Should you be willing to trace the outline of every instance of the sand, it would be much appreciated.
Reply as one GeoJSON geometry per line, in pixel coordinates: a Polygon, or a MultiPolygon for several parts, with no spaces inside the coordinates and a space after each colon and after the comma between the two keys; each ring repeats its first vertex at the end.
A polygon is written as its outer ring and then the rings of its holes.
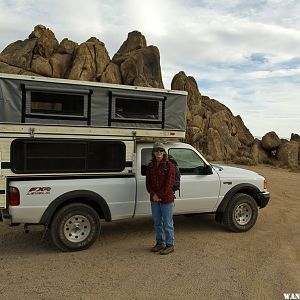
{"type": "Polygon", "coordinates": [[[101,234],[97,242],[87,250],[74,253],[62,253],[55,249],[48,240],[41,241],[42,227],[32,227],[29,233],[25,234],[22,226],[10,228],[0,224],[1,266],[0,290],[2,299],[189,299],[284,299],[283,293],[300,293],[300,173],[293,173],[283,169],[278,169],[267,166],[246,167],[266,176],[271,197],[268,207],[260,210],[256,225],[247,233],[231,233],[215,222],[212,215],[174,216],[176,241],[175,252],[167,256],[162,256],[148,251],[155,241],[151,218],[142,218],[102,224],[101,234]]]}

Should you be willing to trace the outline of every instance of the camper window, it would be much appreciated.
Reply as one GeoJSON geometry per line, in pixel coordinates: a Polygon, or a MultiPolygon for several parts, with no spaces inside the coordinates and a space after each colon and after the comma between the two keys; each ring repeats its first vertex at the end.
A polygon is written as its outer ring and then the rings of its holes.
{"type": "Polygon", "coordinates": [[[11,148],[12,166],[12,171],[16,173],[63,173],[78,172],[82,173],[99,172],[120,172],[124,170],[126,162],[126,153],[125,144],[120,141],[69,140],[65,139],[60,140],[54,139],[17,139],[12,142],[11,148]]]}
{"type": "Polygon", "coordinates": [[[143,94],[119,93],[112,92],[110,100],[110,113],[109,126],[114,125],[118,126],[119,124],[126,123],[131,123],[132,126],[138,126],[139,123],[158,124],[158,127],[164,128],[165,100],[167,99],[163,96],[143,94]]]}
{"type": "Polygon", "coordinates": [[[117,97],[115,106],[116,112],[115,114],[117,118],[135,119],[158,120],[159,118],[159,102],[157,101],[142,100],[134,101],[130,99],[126,99],[118,98],[117,97]]]}
{"type": "Polygon", "coordinates": [[[32,113],[36,113],[58,115],[65,115],[80,116],[84,116],[84,95],[76,95],[56,93],[35,92],[31,92],[30,111],[32,113]]]}
{"type": "MultiPolygon", "coordinates": [[[[91,95],[92,91],[84,89],[63,89],[55,87],[48,87],[32,86],[23,84],[21,85],[22,91],[22,122],[25,123],[35,121],[32,119],[39,120],[43,119],[54,120],[59,120],[58,124],[69,124],[70,120],[73,120],[82,124],[90,125],[90,109],[91,95]]],[[[49,123],[54,123],[57,121],[53,121],[49,123]]]]}

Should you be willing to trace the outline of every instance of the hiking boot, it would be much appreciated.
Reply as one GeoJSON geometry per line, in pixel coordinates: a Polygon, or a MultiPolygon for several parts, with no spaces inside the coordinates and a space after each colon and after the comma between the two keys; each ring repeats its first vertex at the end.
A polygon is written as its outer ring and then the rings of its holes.
{"type": "Polygon", "coordinates": [[[174,246],[172,245],[173,246],[168,246],[164,247],[161,251],[160,249],[160,254],[163,255],[167,255],[173,252],[174,252],[174,246]]]}
{"type": "Polygon", "coordinates": [[[165,246],[164,244],[159,244],[157,243],[152,249],[151,247],[151,252],[158,252],[166,247],[165,246]]]}

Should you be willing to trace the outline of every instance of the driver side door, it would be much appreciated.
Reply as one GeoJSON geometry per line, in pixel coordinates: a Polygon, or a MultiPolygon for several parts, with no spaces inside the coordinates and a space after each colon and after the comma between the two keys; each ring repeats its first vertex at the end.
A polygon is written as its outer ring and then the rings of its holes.
{"type": "Polygon", "coordinates": [[[198,154],[193,149],[181,148],[170,148],[167,153],[175,159],[179,167],[181,175],[180,186],[180,194],[177,190],[175,194],[176,195],[174,213],[178,214],[183,213],[213,212],[219,197],[220,183],[218,174],[213,170],[213,174],[206,174],[206,164],[198,154]]]}

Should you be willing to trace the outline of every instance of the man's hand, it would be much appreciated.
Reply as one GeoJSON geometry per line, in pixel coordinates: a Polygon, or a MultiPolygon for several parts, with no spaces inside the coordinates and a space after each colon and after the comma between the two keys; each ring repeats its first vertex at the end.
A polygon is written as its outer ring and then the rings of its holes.
{"type": "Polygon", "coordinates": [[[158,198],[159,197],[155,194],[152,199],[154,202],[160,202],[161,200],[162,199],[158,198]]]}

